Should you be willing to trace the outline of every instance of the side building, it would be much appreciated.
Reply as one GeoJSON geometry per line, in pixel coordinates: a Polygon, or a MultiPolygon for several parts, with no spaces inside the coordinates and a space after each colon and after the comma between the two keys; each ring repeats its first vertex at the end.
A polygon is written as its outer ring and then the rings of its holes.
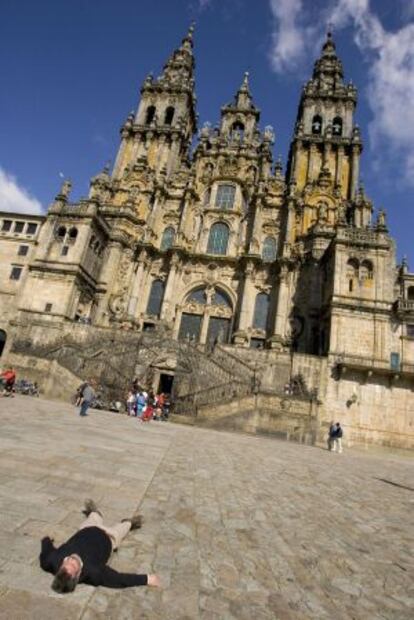
{"type": "MultiPolygon", "coordinates": [[[[312,410],[314,439],[321,438],[332,416],[344,422],[348,441],[371,441],[414,448],[414,278],[405,262],[397,267],[394,241],[389,234],[383,209],[373,218],[374,208],[359,181],[360,158],[363,147],[360,129],[353,120],[358,98],[355,86],[346,83],[332,37],[329,33],[311,78],[303,88],[285,174],[280,161],[273,162],[274,131],[270,125],[260,128],[260,112],[253,99],[246,73],[232,101],[221,109],[220,123],[214,127],[204,124],[192,149],[197,130],[193,43],[192,28],[168,60],[160,76],[145,78],[137,111],[128,117],[121,130],[121,143],[112,172],[107,168],[91,179],[89,197],[76,203],[70,202],[71,182],[65,181],[45,217],[33,218],[2,213],[0,219],[17,223],[0,231],[0,298],[5,359],[24,365],[23,356],[47,344],[53,348],[67,336],[87,341],[95,333],[102,343],[105,333],[164,334],[164,342],[188,342],[200,352],[219,346],[221,353],[250,369],[257,391],[276,394],[297,375],[318,398],[312,410]],[[24,244],[12,227],[24,220],[24,244]],[[23,259],[19,247],[30,246],[23,259]]],[[[200,386],[213,358],[207,357],[192,369],[200,386]]],[[[284,406],[279,399],[268,409],[275,420],[284,406]]],[[[174,375],[174,361],[168,361],[168,373],[174,375]]],[[[151,375],[155,389],[160,375],[151,375]]]]}

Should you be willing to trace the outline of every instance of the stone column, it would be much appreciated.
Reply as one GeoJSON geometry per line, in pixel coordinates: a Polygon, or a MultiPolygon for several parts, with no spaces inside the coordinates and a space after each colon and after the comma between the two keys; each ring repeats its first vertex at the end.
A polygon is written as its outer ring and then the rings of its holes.
{"type": "Polygon", "coordinates": [[[128,307],[128,314],[134,318],[136,318],[136,311],[140,292],[142,291],[142,281],[145,267],[146,263],[146,250],[142,250],[139,257],[137,264],[137,268],[132,280],[132,285],[130,293],[130,297],[128,307]]]}
{"type": "Polygon", "coordinates": [[[121,257],[122,251],[122,244],[118,241],[111,241],[108,246],[106,259],[99,278],[99,289],[102,285],[105,289],[105,295],[102,296],[100,304],[96,314],[96,321],[99,322],[106,311],[107,306],[106,302],[113,291],[121,257]]]}
{"type": "Polygon", "coordinates": [[[276,311],[274,326],[274,341],[284,342],[286,335],[286,326],[288,318],[289,308],[289,281],[288,283],[289,274],[288,267],[283,265],[279,274],[279,287],[276,311]]]}
{"type": "Polygon", "coordinates": [[[330,143],[326,143],[324,144],[323,157],[322,165],[323,167],[327,166],[329,168],[330,159],[331,151],[331,145],[330,143]]]}
{"type": "Polygon", "coordinates": [[[350,197],[352,200],[355,196],[358,184],[359,176],[359,165],[360,145],[353,145],[352,148],[351,172],[350,193],[350,197]]]}
{"type": "Polygon", "coordinates": [[[297,183],[298,180],[299,166],[299,155],[301,151],[302,147],[302,142],[298,140],[295,144],[294,149],[293,171],[293,176],[297,183]]]}
{"type": "Polygon", "coordinates": [[[202,344],[206,344],[207,340],[209,322],[210,318],[210,312],[208,308],[205,309],[203,316],[201,326],[199,343],[202,344]]]}
{"type": "Polygon", "coordinates": [[[253,280],[254,276],[254,265],[250,262],[246,267],[243,291],[242,301],[238,324],[238,331],[246,331],[252,324],[253,312],[256,295],[255,296],[256,291],[253,280]]]}
{"type": "Polygon", "coordinates": [[[166,320],[174,318],[174,304],[177,300],[176,296],[177,292],[177,287],[179,283],[179,279],[177,278],[180,267],[180,260],[178,255],[174,254],[171,258],[170,266],[167,280],[164,295],[161,311],[161,318],[166,320]]]}
{"type": "Polygon", "coordinates": [[[311,143],[309,150],[308,166],[307,173],[307,182],[314,180],[314,173],[315,155],[317,148],[316,144],[311,143]]]}
{"type": "Polygon", "coordinates": [[[344,149],[343,145],[338,147],[337,156],[336,173],[335,178],[335,182],[337,185],[341,184],[342,170],[342,166],[344,153],[344,149]]]}
{"type": "Polygon", "coordinates": [[[121,134],[121,143],[117,155],[112,175],[114,179],[118,179],[121,175],[125,166],[125,160],[124,162],[126,148],[128,141],[130,138],[130,132],[127,128],[123,128],[121,134]]]}

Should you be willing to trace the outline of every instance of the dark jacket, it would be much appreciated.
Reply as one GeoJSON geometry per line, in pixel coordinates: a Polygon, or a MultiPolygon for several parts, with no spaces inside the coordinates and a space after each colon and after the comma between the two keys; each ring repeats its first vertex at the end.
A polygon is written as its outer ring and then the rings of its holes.
{"type": "Polygon", "coordinates": [[[112,550],[112,545],[109,537],[104,531],[97,527],[88,527],[79,531],[60,547],[55,548],[51,539],[47,537],[42,540],[41,554],[39,558],[41,569],[51,573],[56,574],[64,558],[75,553],[82,559],[83,566],[79,581],[94,586],[102,586],[114,588],[123,588],[133,586],[147,585],[147,574],[120,573],[106,565],[112,550]]]}
{"type": "Polygon", "coordinates": [[[343,434],[343,431],[341,426],[338,426],[335,434],[334,437],[338,438],[342,438],[343,434]]]}

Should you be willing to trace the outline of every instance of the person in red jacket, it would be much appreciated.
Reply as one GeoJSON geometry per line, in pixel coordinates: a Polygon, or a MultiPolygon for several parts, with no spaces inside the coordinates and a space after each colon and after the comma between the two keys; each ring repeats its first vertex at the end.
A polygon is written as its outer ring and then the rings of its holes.
{"type": "Polygon", "coordinates": [[[86,500],[84,512],[87,518],[81,525],[78,531],[60,547],[55,548],[51,537],[45,537],[42,541],[40,557],[40,565],[42,569],[55,575],[52,586],[57,593],[65,593],[72,592],[78,583],[84,583],[95,586],[118,588],[146,585],[159,587],[160,583],[158,576],[153,574],[120,573],[108,566],[107,563],[113,551],[117,549],[129,531],[141,527],[142,523],[141,515],[136,514],[129,519],[125,519],[114,526],[108,527],[104,525],[102,516],[93,500],[86,500]]]}
{"type": "Polygon", "coordinates": [[[4,371],[1,375],[3,378],[5,383],[2,395],[5,396],[13,396],[13,390],[16,379],[16,374],[13,368],[11,367],[4,371]]]}

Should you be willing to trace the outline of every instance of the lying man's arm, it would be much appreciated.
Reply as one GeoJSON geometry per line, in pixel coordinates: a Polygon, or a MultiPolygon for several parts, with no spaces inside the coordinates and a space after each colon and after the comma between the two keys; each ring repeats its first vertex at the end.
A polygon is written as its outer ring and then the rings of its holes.
{"type": "Polygon", "coordinates": [[[39,558],[41,568],[46,571],[50,571],[51,569],[50,563],[47,561],[50,555],[55,549],[53,544],[53,540],[49,537],[44,537],[41,542],[41,552],[39,558]]]}
{"type": "Polygon", "coordinates": [[[89,570],[83,581],[95,586],[102,586],[112,588],[122,588],[147,585],[152,586],[159,586],[160,584],[158,577],[154,575],[127,573],[120,573],[108,566],[106,566],[101,570],[93,571],[89,570]]]}

